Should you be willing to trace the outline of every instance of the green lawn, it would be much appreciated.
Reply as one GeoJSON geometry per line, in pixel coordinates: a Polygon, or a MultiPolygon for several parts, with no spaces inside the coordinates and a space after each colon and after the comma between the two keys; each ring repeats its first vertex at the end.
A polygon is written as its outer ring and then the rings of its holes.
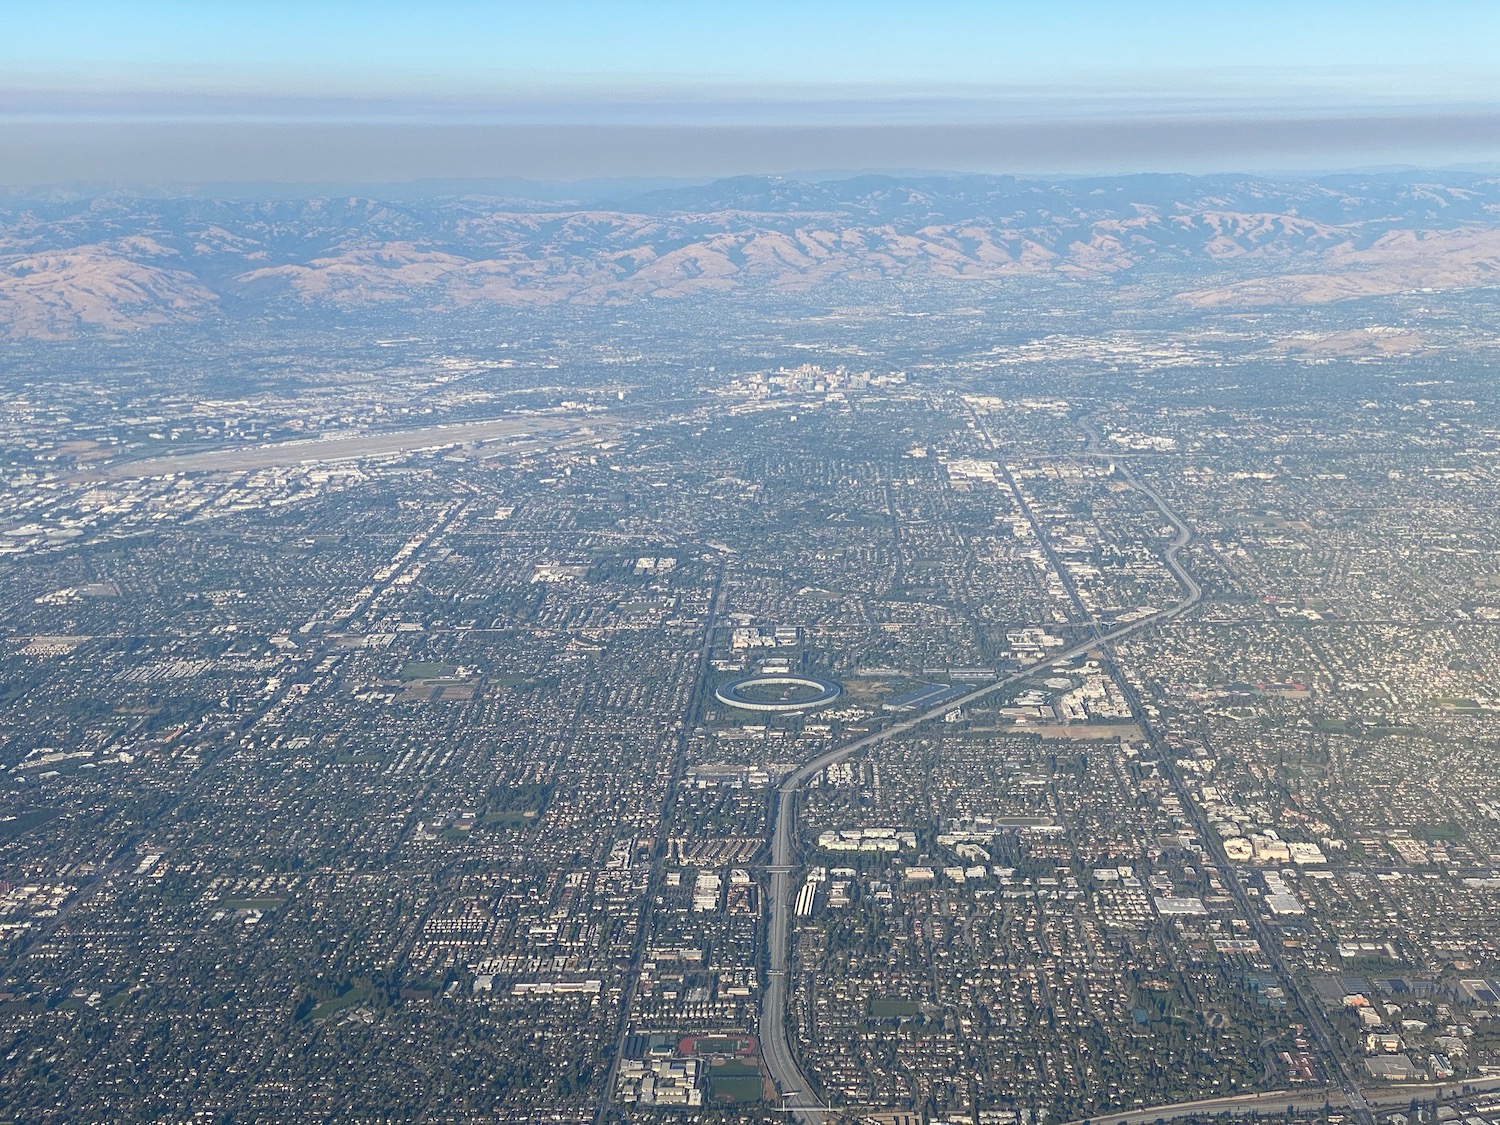
{"type": "Polygon", "coordinates": [[[707,1055],[735,1055],[749,1046],[748,1041],[739,1037],[710,1035],[693,1037],[693,1048],[695,1053],[707,1055]]]}
{"type": "Polygon", "coordinates": [[[759,1068],[754,1064],[735,1059],[720,1059],[714,1061],[710,1067],[710,1078],[716,1081],[723,1079],[754,1077],[758,1079],[760,1074],[759,1068]]]}
{"type": "Polygon", "coordinates": [[[321,1002],[312,1009],[307,1018],[314,1021],[326,1020],[344,1010],[355,1006],[368,999],[372,991],[369,986],[360,986],[352,989],[338,997],[321,1002]]]}
{"type": "Polygon", "coordinates": [[[49,808],[38,808],[26,810],[0,820],[0,840],[20,835],[29,829],[37,826],[57,815],[57,810],[49,808]]]}
{"type": "Polygon", "coordinates": [[[448,664],[433,662],[408,662],[403,667],[401,674],[402,679],[412,681],[433,679],[449,675],[456,671],[456,666],[448,664]]]}
{"type": "Polygon", "coordinates": [[[710,1100],[714,1102],[741,1103],[755,1102],[761,1099],[763,1092],[762,1082],[759,1076],[726,1077],[722,1078],[711,1072],[709,1080],[709,1090],[710,1100]]]}

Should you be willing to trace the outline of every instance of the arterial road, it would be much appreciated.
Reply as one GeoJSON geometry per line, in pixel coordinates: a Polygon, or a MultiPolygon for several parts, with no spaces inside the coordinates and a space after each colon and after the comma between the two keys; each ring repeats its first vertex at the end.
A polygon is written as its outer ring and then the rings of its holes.
{"type": "MultiPolygon", "coordinates": [[[[794,837],[798,794],[807,782],[829,766],[1029,678],[1042,670],[1040,666],[1011,674],[925,712],[826,752],[787,776],[779,786],[771,845],[768,937],[769,955],[768,977],[762,996],[760,1031],[765,1062],[782,1098],[782,1107],[793,1121],[822,1124],[828,1111],[807,1080],[789,1039],[786,1014],[793,896],[792,876],[800,871],[795,859],[794,837]]],[[[1163,553],[1164,562],[1185,593],[1182,601],[1147,617],[1104,632],[1051,658],[1046,665],[1066,660],[1177,617],[1193,608],[1202,598],[1202,589],[1176,558],[1192,537],[1192,531],[1153,489],[1143,484],[1125,467],[1116,470],[1157,507],[1173,529],[1174,537],[1163,553]]]]}

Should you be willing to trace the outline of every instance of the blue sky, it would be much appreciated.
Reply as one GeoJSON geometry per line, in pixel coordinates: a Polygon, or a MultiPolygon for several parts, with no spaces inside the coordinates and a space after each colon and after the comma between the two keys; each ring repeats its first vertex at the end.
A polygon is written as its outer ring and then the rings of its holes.
{"type": "Polygon", "coordinates": [[[1175,96],[1231,95],[1467,100],[1493,92],[1500,72],[1500,4],[1489,2],[1328,3],[1060,0],[1024,3],[755,0],[502,0],[498,2],[345,0],[169,2],[165,0],[14,0],[5,6],[0,65],[10,87],[57,90],[254,93],[374,96],[663,96],[718,87],[737,96],[773,99],[815,93],[869,96],[1023,90],[1071,94],[1079,89],[1175,96]]]}
{"type": "MultiPolygon", "coordinates": [[[[809,128],[843,126],[909,129],[1015,122],[1279,120],[1463,118],[1461,145],[1417,129],[1396,130],[1387,148],[1366,128],[1347,155],[1351,160],[1500,159],[1475,117],[1500,112],[1500,2],[1184,2],[1177,0],[926,1],[848,0],[578,0],[396,3],[389,0],[194,0],[9,0],[0,6],[0,127],[36,141],[39,126],[388,126],[549,127],[561,141],[573,127],[809,128]]],[[[1278,153],[1251,144],[1244,159],[1274,161],[1278,153]]],[[[1144,167],[1172,159],[1157,151],[1138,162],[1144,167]]]]}

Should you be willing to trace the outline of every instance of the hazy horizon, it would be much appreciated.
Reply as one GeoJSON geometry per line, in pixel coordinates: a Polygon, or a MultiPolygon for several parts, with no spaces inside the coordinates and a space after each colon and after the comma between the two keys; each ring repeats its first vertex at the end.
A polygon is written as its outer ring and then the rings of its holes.
{"type": "Polygon", "coordinates": [[[157,0],[126,6],[75,0],[42,10],[12,12],[0,56],[0,182],[15,185],[70,181],[379,180],[516,176],[534,179],[791,173],[809,168],[861,170],[932,166],[955,172],[1099,174],[1474,164],[1500,159],[1500,8],[1451,0],[1414,10],[1398,4],[1225,4],[1209,10],[1170,0],[1128,7],[1083,0],[1047,6],[940,1],[916,16],[899,3],[726,3],[704,8],[675,1],[482,5],[449,0],[414,11],[394,3],[224,4],[208,7],[157,0]]]}

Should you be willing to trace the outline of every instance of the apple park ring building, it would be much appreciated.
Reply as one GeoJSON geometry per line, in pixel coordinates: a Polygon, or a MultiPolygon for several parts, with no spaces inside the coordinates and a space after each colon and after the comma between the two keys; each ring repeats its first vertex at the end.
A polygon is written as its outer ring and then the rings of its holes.
{"type": "Polygon", "coordinates": [[[788,673],[773,673],[746,677],[722,685],[715,692],[716,699],[722,703],[738,708],[755,711],[790,713],[823,707],[835,701],[842,693],[841,685],[825,679],[788,673]]]}

